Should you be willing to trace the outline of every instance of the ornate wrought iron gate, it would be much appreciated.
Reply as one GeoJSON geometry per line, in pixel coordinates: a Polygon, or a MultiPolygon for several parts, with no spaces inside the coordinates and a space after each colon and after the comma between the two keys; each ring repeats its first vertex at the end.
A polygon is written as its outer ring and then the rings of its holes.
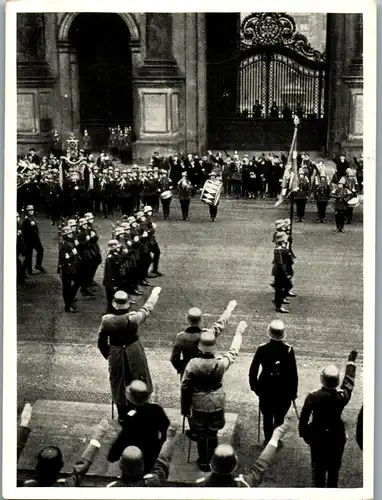
{"type": "Polygon", "coordinates": [[[319,149],[325,144],[326,124],[325,86],[327,71],[327,65],[324,54],[312,48],[304,35],[297,33],[295,23],[292,17],[284,13],[253,13],[242,21],[240,33],[240,48],[226,60],[210,60],[208,69],[209,75],[209,146],[231,149],[280,149],[288,146],[293,128],[292,116],[297,113],[302,120],[300,139],[300,146],[306,149],[319,149]]]}

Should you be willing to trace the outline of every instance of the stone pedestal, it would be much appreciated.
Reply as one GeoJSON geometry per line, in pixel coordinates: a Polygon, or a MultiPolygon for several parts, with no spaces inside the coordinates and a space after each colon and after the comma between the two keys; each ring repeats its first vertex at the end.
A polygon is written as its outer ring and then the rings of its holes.
{"type": "Polygon", "coordinates": [[[173,154],[179,151],[183,138],[180,129],[180,99],[183,83],[182,79],[157,79],[155,80],[151,79],[136,79],[134,83],[134,102],[136,107],[134,111],[135,121],[134,126],[137,139],[133,144],[133,159],[136,161],[148,160],[155,150],[161,155],[173,154]]]}

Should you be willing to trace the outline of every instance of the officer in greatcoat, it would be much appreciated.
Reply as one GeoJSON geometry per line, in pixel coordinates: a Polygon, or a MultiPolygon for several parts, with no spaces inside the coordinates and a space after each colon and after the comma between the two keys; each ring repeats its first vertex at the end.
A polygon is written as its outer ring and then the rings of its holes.
{"type": "MultiPolygon", "coordinates": [[[[199,357],[201,353],[198,348],[201,333],[208,330],[201,327],[202,323],[202,313],[200,309],[195,306],[188,311],[187,319],[188,327],[183,331],[177,334],[173,348],[170,360],[173,366],[182,378],[185,369],[189,361],[195,357],[199,357]]],[[[226,328],[227,323],[236,307],[237,303],[236,301],[230,301],[225,310],[219,318],[214,324],[211,329],[217,338],[226,328]]]]}
{"type": "Polygon", "coordinates": [[[315,487],[337,488],[338,484],[339,473],[346,440],[345,427],[341,417],[343,410],[350,400],[355,383],[357,351],[353,350],[349,354],[344,378],[339,390],[338,388],[340,381],[340,370],[334,365],[329,365],[321,372],[321,379],[322,387],[318,390],[309,394],[306,398],[302,409],[299,424],[299,434],[311,448],[313,483],[315,487]]]}
{"type": "Polygon", "coordinates": [[[128,312],[130,305],[127,293],[122,291],[116,292],[113,302],[114,313],[103,316],[99,329],[98,347],[104,358],[108,361],[111,390],[113,402],[116,404],[120,421],[124,422],[128,409],[128,403],[126,399],[126,387],[134,380],[142,380],[147,384],[149,393],[152,394],[152,383],[145,352],[138,335],[138,328],[147,318],[156,305],[161,291],[161,287],[155,287],[145,304],[138,311],[128,312]]]}
{"type": "Polygon", "coordinates": [[[79,271],[81,287],[81,294],[88,297],[94,296],[94,292],[89,289],[90,282],[93,270],[92,267],[92,248],[90,232],[88,227],[88,223],[87,219],[83,217],[79,219],[78,224],[78,229],[75,242],[79,242],[76,246],[80,256],[81,262],[79,271]]]}
{"type": "Polygon", "coordinates": [[[265,444],[271,439],[274,429],[282,424],[292,402],[297,398],[298,380],[298,376],[295,356],[293,347],[284,342],[285,336],[285,328],[284,323],[280,320],[273,320],[268,327],[268,335],[270,339],[267,343],[260,345],[255,354],[250,367],[249,376],[249,382],[251,389],[259,398],[259,406],[260,410],[263,415],[263,424],[265,444]],[[260,367],[262,369],[259,376],[259,371],[260,367]]]}
{"type": "Polygon", "coordinates": [[[44,249],[41,243],[37,222],[35,217],[34,206],[29,204],[26,208],[26,215],[24,218],[22,225],[22,231],[25,247],[26,270],[30,275],[34,274],[32,267],[33,250],[36,250],[36,270],[42,273],[46,272],[42,265],[44,249]]]}
{"type": "Polygon", "coordinates": [[[306,205],[308,200],[310,188],[310,183],[308,178],[305,174],[303,169],[300,169],[299,171],[297,191],[294,194],[295,203],[296,203],[297,222],[304,222],[305,213],[306,205]]]}
{"type": "Polygon", "coordinates": [[[211,458],[218,443],[217,433],[225,426],[225,394],[222,384],[224,374],[234,362],[239,352],[242,341],[242,336],[247,326],[243,320],[238,326],[232,343],[228,352],[221,356],[215,358],[214,354],[216,341],[216,334],[211,330],[202,332],[199,343],[200,357],[191,359],[187,365],[181,382],[181,412],[184,417],[191,417],[192,432],[196,435],[198,454],[197,464],[202,471],[209,471],[211,458]]]}

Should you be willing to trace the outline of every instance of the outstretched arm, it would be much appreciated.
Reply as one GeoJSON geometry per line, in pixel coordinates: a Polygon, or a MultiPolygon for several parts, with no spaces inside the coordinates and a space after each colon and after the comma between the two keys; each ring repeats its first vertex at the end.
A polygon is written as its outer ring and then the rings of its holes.
{"type": "Polygon", "coordinates": [[[230,301],[224,312],[214,324],[212,327],[212,331],[213,331],[216,337],[218,337],[223,331],[226,327],[227,323],[231,316],[237,305],[237,303],[234,299],[233,301],[230,301]]]}
{"type": "Polygon", "coordinates": [[[241,347],[242,341],[242,335],[245,331],[247,327],[247,323],[245,321],[241,321],[238,326],[236,330],[235,335],[231,344],[229,351],[224,354],[223,356],[224,370],[227,371],[230,366],[235,360],[239,353],[241,347]]]}
{"type": "Polygon", "coordinates": [[[32,407],[30,403],[26,403],[22,412],[20,420],[20,426],[18,430],[17,441],[17,459],[18,461],[24,449],[31,431],[29,425],[32,413],[32,407]]]}
{"type": "Polygon", "coordinates": [[[161,287],[157,287],[153,289],[153,290],[150,296],[144,305],[138,311],[134,313],[134,319],[139,327],[147,318],[153,310],[159,298],[159,295],[161,291],[161,287]]]}

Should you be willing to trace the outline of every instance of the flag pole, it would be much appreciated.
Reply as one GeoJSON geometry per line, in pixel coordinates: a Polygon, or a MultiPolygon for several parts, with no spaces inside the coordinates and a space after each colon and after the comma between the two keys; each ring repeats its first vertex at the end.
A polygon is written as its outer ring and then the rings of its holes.
{"type": "MultiPolygon", "coordinates": [[[[297,114],[294,118],[294,132],[291,149],[290,150],[290,154],[287,160],[296,161],[297,164],[297,158],[293,158],[293,154],[297,154],[297,146],[296,148],[297,140],[297,136],[298,126],[300,122],[299,117],[298,119],[297,114]]],[[[290,221],[290,238],[289,249],[292,250],[292,233],[293,229],[294,209],[294,200],[295,194],[293,188],[290,191],[290,217],[289,215],[290,221]]],[[[295,175],[297,175],[297,167],[296,171],[295,175]]]]}

